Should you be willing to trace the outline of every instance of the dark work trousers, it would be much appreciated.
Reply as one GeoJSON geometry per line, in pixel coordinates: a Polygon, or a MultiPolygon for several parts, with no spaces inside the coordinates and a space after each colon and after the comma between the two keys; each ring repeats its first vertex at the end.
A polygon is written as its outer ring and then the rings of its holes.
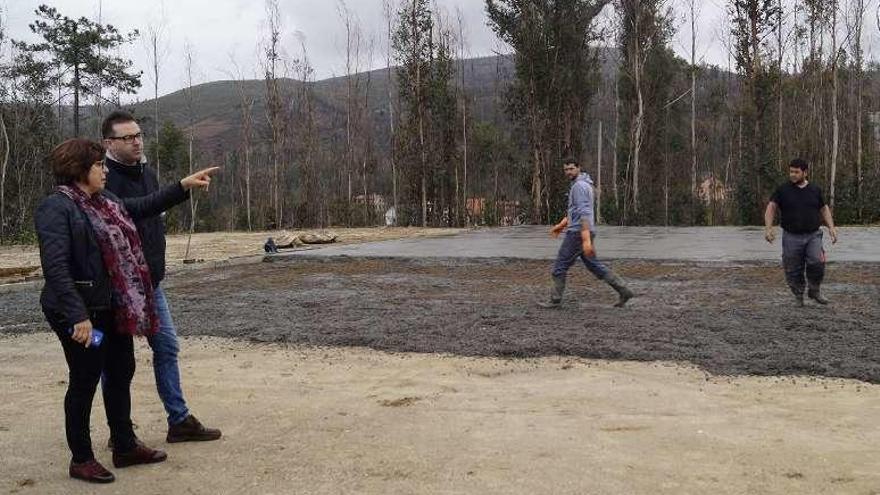
{"type": "Polygon", "coordinates": [[[806,234],[797,234],[783,231],[782,243],[783,251],[783,264],[787,282],[793,293],[798,296],[802,296],[807,285],[811,291],[818,291],[824,278],[826,257],[823,246],[823,234],[821,230],[806,234]]]}
{"type": "Polygon", "coordinates": [[[69,370],[68,387],[64,402],[66,436],[73,462],[78,463],[94,459],[90,435],[90,420],[93,398],[103,371],[105,378],[103,393],[105,411],[115,452],[127,452],[135,447],[135,438],[130,417],[131,407],[130,387],[135,369],[133,338],[129,335],[120,335],[114,332],[112,314],[108,312],[92,313],[90,318],[94,328],[100,329],[104,334],[104,339],[100,346],[86,347],[72,339],[67,330],[54,315],[46,314],[47,319],[61,342],[69,370]]]}
{"type": "MultiPolygon", "coordinates": [[[[581,231],[569,231],[564,234],[563,242],[559,249],[557,257],[550,274],[554,277],[564,279],[570,267],[579,259],[583,262],[585,266],[597,279],[602,280],[606,279],[610,272],[606,266],[597,260],[595,256],[590,257],[585,255],[582,248],[581,231]]],[[[591,233],[591,240],[595,244],[596,233],[591,233]]]]}

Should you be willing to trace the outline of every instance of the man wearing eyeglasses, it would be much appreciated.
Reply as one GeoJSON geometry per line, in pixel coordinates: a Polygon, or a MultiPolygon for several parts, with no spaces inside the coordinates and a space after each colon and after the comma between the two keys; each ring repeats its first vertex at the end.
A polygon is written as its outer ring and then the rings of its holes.
{"type": "MultiPolygon", "coordinates": [[[[136,222],[155,292],[155,300],[160,326],[158,334],[148,339],[153,352],[153,364],[157,389],[168,416],[169,429],[166,439],[169,443],[189,441],[206,441],[220,439],[220,430],[205,427],[190,413],[182,393],[178,360],[178,340],[168,304],[160,284],[165,274],[165,229],[162,217],[157,215],[136,222]]],[[[106,188],[121,198],[145,196],[157,190],[159,186],[156,172],[146,164],[143,137],[139,126],[132,115],[123,111],[114,111],[104,121],[102,127],[103,143],[107,151],[106,162],[108,169],[106,188]]],[[[181,190],[181,203],[188,198],[188,193],[181,190]]]]}

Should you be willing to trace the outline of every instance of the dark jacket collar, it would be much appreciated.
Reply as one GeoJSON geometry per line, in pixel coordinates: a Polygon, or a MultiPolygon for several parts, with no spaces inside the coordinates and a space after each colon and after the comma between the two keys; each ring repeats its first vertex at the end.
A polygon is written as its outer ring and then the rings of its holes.
{"type": "Polygon", "coordinates": [[[105,162],[108,168],[122,174],[133,177],[140,177],[143,173],[145,164],[141,163],[134,165],[126,165],[119,162],[109,156],[109,155],[105,157],[105,162]]]}

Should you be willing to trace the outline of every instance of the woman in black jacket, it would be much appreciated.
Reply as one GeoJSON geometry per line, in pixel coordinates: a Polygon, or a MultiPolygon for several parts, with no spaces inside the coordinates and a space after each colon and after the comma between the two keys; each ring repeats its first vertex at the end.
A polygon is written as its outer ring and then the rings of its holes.
{"type": "Polygon", "coordinates": [[[72,453],[69,476],[91,482],[110,483],[116,478],[94,458],[89,431],[91,406],[98,382],[104,374],[103,397],[113,445],[113,463],[116,468],[165,461],[167,454],[136,442],[130,418],[130,386],[135,367],[133,335],[151,335],[157,331],[151,282],[133,219],[155,215],[187,199],[189,189],[207,186],[216,168],[203,170],[148,196],[121,200],[104,190],[107,170],[103,162],[104,150],[101,145],[85,139],[72,139],[57,146],[48,159],[59,186],[38,207],[35,217],[45,284],[41,296],[41,305],[47,320],[61,342],[69,369],[69,382],[64,404],[67,441],[72,453]]]}

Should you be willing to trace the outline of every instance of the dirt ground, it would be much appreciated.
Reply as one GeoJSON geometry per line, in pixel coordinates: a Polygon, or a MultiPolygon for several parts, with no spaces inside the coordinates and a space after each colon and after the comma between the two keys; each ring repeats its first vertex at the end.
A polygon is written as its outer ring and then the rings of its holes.
{"type": "MultiPolygon", "coordinates": [[[[60,495],[70,493],[123,494],[334,494],[447,493],[674,494],[811,493],[880,494],[880,475],[876,468],[880,387],[852,380],[791,378],[712,377],[699,370],[670,363],[611,362],[562,357],[531,359],[472,358],[443,355],[385,353],[365,349],[256,344],[217,338],[189,337],[182,340],[184,384],[195,413],[224,430],[224,438],[211,444],[164,444],[164,417],[153,384],[146,346],[138,345],[138,369],[133,388],[135,417],[141,439],[168,450],[169,460],[162,464],[116,470],[117,482],[100,488],[67,479],[61,407],[67,373],[55,337],[42,333],[0,337],[0,360],[5,378],[0,384],[0,452],[0,493],[60,495]]],[[[93,415],[93,440],[102,445],[108,435],[98,397],[93,415]]],[[[98,447],[98,458],[109,462],[110,452],[98,447]]]]}
{"type": "MultiPolygon", "coordinates": [[[[830,264],[824,292],[833,302],[832,306],[797,308],[785,287],[780,267],[763,264],[708,264],[619,261],[612,265],[640,295],[623,310],[611,307],[617,295],[578,266],[571,274],[565,308],[550,312],[534,306],[547,293],[549,263],[541,261],[429,260],[326,258],[299,258],[285,262],[232,265],[177,273],[164,283],[180,334],[227,337],[265,342],[368,348],[398,352],[447,353],[466,356],[511,357],[572,356],[599,359],[690,362],[716,375],[806,375],[851,378],[880,384],[880,264],[830,264]]],[[[0,331],[33,331],[45,327],[39,307],[37,284],[0,290],[0,331]]]]}
{"type": "MultiPolygon", "coordinates": [[[[300,258],[273,263],[230,264],[173,273],[164,284],[183,340],[183,382],[195,413],[226,432],[219,445],[168,445],[170,459],[164,465],[118,470],[118,482],[93,493],[248,493],[826,493],[880,494],[877,464],[880,407],[880,263],[837,263],[829,265],[825,291],[833,305],[794,308],[778,264],[617,261],[612,265],[640,295],[625,309],[611,308],[615,294],[578,267],[572,271],[565,308],[541,311],[533,304],[546,295],[550,262],[513,260],[300,258]]],[[[66,374],[60,347],[47,332],[38,309],[38,283],[0,287],[0,365],[6,379],[0,382],[0,491],[55,494],[92,488],[67,480],[61,413],[66,374]]],[[[147,347],[139,343],[134,410],[142,439],[162,446],[164,416],[154,390],[147,347]]],[[[107,436],[100,408],[94,413],[94,439],[102,444],[107,436]]]]}
{"type": "MultiPolygon", "coordinates": [[[[880,264],[830,264],[823,291],[834,303],[826,308],[809,302],[806,308],[798,308],[785,288],[781,268],[765,264],[709,264],[618,261],[613,266],[639,295],[623,310],[612,307],[616,294],[579,267],[571,272],[565,307],[554,312],[537,308],[534,302],[546,297],[549,263],[541,261],[429,260],[330,258],[288,258],[287,262],[228,265],[176,273],[164,283],[180,334],[227,337],[263,342],[366,348],[397,352],[448,353],[465,356],[511,357],[573,356],[598,359],[689,362],[718,375],[807,375],[857,379],[880,384],[880,264]]],[[[39,307],[39,283],[0,287],[0,332],[35,332],[45,327],[39,307]]]]}
{"type": "MultiPolygon", "coordinates": [[[[285,231],[264,231],[262,232],[223,232],[194,234],[190,248],[191,253],[190,257],[205,262],[213,262],[249,256],[258,256],[263,254],[263,244],[268,237],[279,238],[285,231]]],[[[347,244],[398,239],[446,236],[462,232],[465,229],[408,228],[396,227],[392,228],[336,228],[321,230],[289,231],[296,233],[312,233],[333,232],[339,235],[338,244],[347,244]]],[[[0,284],[14,283],[39,277],[40,271],[39,251],[36,245],[15,245],[11,246],[0,246],[0,284]]],[[[188,235],[169,235],[167,239],[167,262],[170,272],[182,267],[188,239],[188,235]]]]}

